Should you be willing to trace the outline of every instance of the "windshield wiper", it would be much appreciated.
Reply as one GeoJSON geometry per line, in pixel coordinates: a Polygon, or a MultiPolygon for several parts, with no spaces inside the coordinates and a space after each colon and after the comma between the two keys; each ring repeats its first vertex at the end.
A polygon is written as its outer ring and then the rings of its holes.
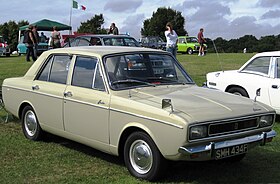
{"type": "Polygon", "coordinates": [[[121,80],[113,81],[111,84],[113,85],[125,83],[139,83],[151,86],[155,86],[153,87],[157,86],[155,84],[151,84],[151,83],[139,80],[131,79],[127,79],[125,80],[121,80]]]}

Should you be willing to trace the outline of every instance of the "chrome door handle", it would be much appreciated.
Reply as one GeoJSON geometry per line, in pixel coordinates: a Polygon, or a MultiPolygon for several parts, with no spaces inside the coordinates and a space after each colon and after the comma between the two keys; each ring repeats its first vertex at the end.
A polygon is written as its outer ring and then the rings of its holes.
{"type": "Polygon", "coordinates": [[[69,92],[64,92],[64,97],[72,97],[73,96],[72,92],[68,91],[69,92]]]}
{"type": "Polygon", "coordinates": [[[101,104],[104,105],[106,103],[101,100],[99,100],[97,104],[101,104]]]}
{"type": "Polygon", "coordinates": [[[272,88],[277,89],[280,87],[277,85],[272,85],[272,88]]]}
{"type": "Polygon", "coordinates": [[[39,90],[40,89],[38,85],[34,85],[33,87],[32,85],[32,90],[39,90]]]}

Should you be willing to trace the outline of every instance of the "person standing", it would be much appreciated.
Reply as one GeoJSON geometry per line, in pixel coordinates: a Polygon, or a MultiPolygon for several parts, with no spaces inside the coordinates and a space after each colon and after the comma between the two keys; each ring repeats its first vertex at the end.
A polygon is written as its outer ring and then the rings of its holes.
{"type": "Polygon", "coordinates": [[[23,43],[25,44],[27,48],[26,61],[29,62],[30,60],[30,54],[31,56],[33,61],[36,61],[36,59],[34,55],[34,50],[33,48],[35,43],[35,39],[32,31],[33,27],[32,25],[29,25],[27,29],[25,30],[23,43]]]}
{"type": "Polygon", "coordinates": [[[116,23],[111,23],[111,25],[109,29],[108,34],[118,35],[119,33],[118,29],[115,24],[116,23]]]}
{"type": "Polygon", "coordinates": [[[54,48],[59,48],[61,47],[60,38],[61,40],[60,32],[58,31],[56,26],[54,26],[53,29],[53,31],[51,35],[51,40],[52,38],[51,42],[51,46],[54,48]]]}
{"type": "Polygon", "coordinates": [[[178,36],[174,29],[173,31],[173,26],[169,21],[166,25],[167,30],[165,31],[166,41],[167,39],[166,47],[166,51],[170,52],[175,58],[176,56],[177,52],[177,48],[178,36]]]}
{"type": "Polygon", "coordinates": [[[35,25],[34,24],[32,31],[32,32],[34,36],[34,42],[35,40],[34,47],[34,55],[37,60],[38,47],[39,41],[40,41],[39,38],[40,40],[39,34],[37,30],[37,26],[35,25]]]}
{"type": "Polygon", "coordinates": [[[199,32],[197,38],[198,36],[198,41],[200,45],[199,52],[198,56],[204,56],[204,43],[206,43],[206,39],[205,39],[203,34],[204,30],[202,27],[199,32]]]}

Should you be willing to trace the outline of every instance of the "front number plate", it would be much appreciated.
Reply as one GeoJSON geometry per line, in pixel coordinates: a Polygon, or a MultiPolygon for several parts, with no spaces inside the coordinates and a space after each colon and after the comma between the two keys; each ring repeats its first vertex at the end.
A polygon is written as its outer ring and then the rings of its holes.
{"type": "Polygon", "coordinates": [[[224,158],[233,156],[243,154],[248,152],[248,145],[246,144],[241,144],[243,145],[238,145],[230,147],[218,149],[215,152],[215,159],[222,159],[224,158]]]}

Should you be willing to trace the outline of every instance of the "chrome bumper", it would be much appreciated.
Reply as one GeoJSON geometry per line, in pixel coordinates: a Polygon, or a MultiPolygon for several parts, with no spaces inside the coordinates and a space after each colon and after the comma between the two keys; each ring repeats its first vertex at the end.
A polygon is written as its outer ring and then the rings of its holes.
{"type": "MultiPolygon", "coordinates": [[[[264,132],[260,134],[246,137],[237,139],[224,141],[220,142],[211,142],[210,144],[197,146],[195,147],[190,147],[184,146],[179,148],[179,153],[184,154],[182,155],[188,156],[192,159],[193,154],[194,155],[199,155],[201,156],[197,157],[199,160],[207,160],[214,159],[215,150],[230,147],[239,145],[246,144],[253,146],[260,145],[265,145],[268,140],[270,140],[278,134],[273,130],[269,131],[271,132],[264,132]],[[203,157],[205,158],[200,158],[203,157]]],[[[193,157],[193,158],[197,158],[195,157],[193,157]]]]}

